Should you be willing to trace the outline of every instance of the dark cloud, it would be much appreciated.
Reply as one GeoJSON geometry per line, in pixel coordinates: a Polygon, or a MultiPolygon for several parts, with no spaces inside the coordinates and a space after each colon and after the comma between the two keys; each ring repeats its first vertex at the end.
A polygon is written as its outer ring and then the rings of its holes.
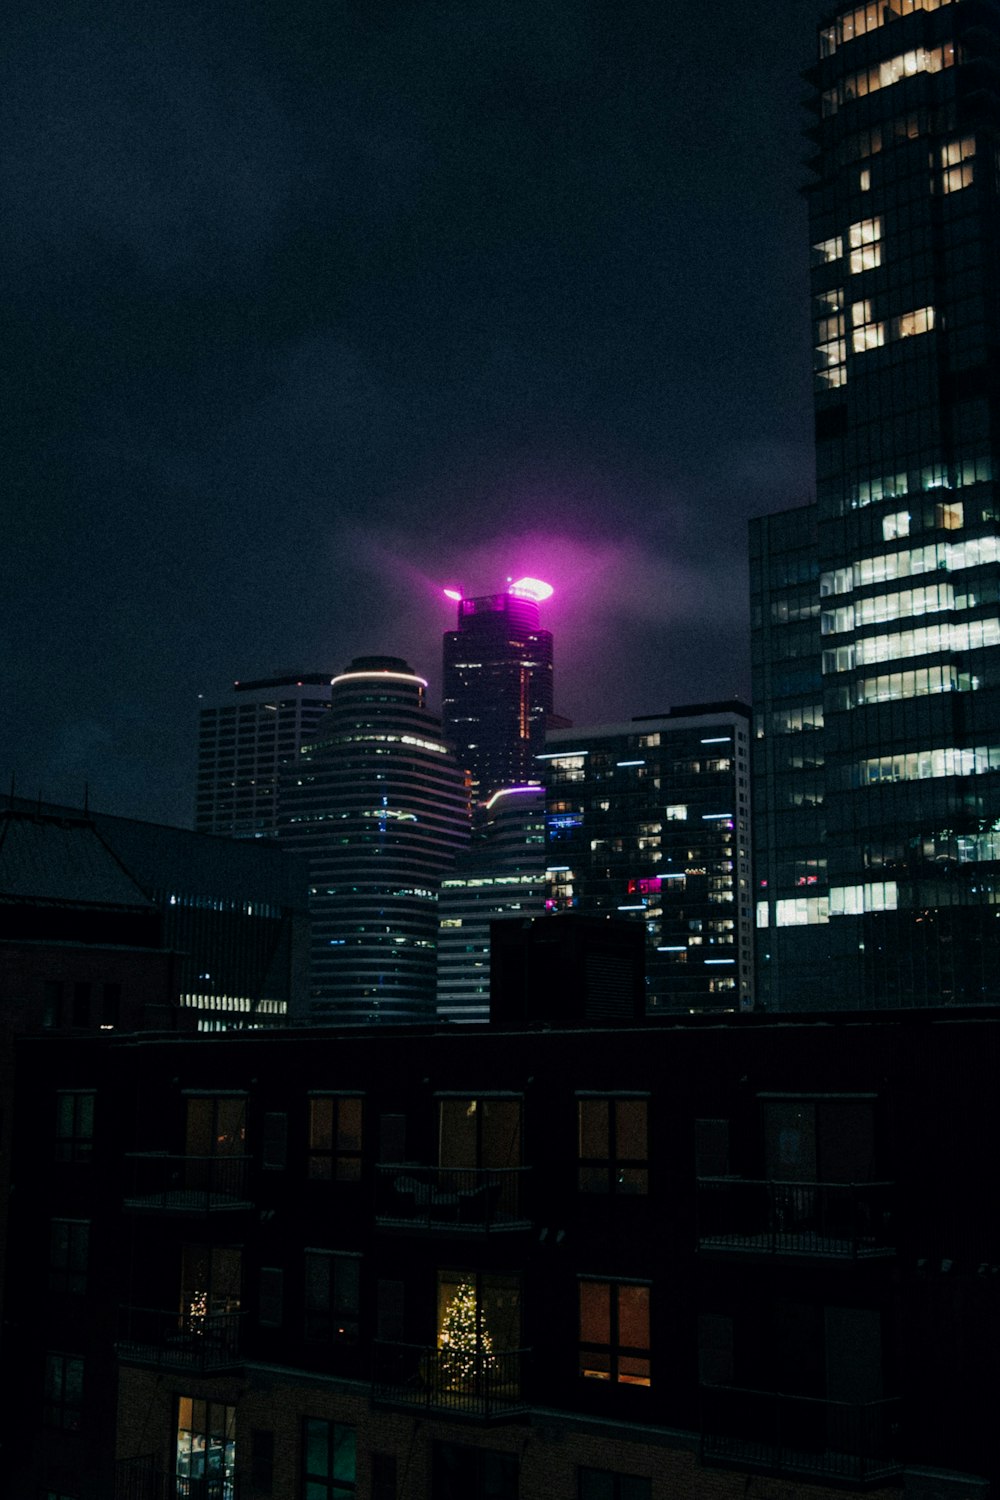
{"type": "Polygon", "coordinates": [[[751,15],[730,1],[682,12],[657,0],[396,0],[315,5],[309,0],[142,0],[102,6],[27,0],[12,20],[7,45],[5,191],[6,469],[4,694],[12,705],[0,741],[0,767],[56,796],[87,775],[95,802],[156,817],[188,816],[197,695],[278,666],[338,667],[358,651],[402,653],[436,682],[445,581],[489,591],[511,572],[553,574],[559,706],[582,722],[748,690],[744,534],[748,515],[805,499],[811,484],[807,307],[797,98],[818,7],[812,0],[751,15]]]}

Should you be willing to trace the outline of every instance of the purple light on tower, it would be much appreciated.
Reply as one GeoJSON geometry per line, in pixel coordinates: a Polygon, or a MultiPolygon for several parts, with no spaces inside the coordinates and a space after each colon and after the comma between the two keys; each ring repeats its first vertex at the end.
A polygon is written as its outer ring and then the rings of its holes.
{"type": "Polygon", "coordinates": [[[446,598],[456,602],[461,602],[463,595],[460,590],[448,587],[443,589],[443,592],[446,598]]]}
{"type": "Polygon", "coordinates": [[[551,597],[554,591],[552,586],[542,580],[530,577],[525,577],[509,584],[508,593],[519,598],[530,599],[537,603],[545,600],[551,597]]]}
{"type": "Polygon", "coordinates": [[[446,632],[443,643],[442,705],[445,731],[456,747],[460,763],[469,772],[474,803],[484,803],[501,789],[527,786],[536,771],[534,757],[543,750],[546,723],[553,710],[552,634],[541,626],[539,603],[552,595],[552,586],[536,578],[507,579],[505,592],[468,598],[452,588],[443,591],[458,604],[456,629],[446,632]]]}

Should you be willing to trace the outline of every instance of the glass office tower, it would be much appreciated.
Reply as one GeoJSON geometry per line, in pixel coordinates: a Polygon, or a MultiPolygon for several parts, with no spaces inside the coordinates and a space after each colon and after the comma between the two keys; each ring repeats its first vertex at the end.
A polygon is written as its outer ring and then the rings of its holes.
{"type": "Polygon", "coordinates": [[[546,727],[553,710],[553,645],[551,632],[540,627],[539,600],[552,592],[535,580],[523,580],[534,592],[513,585],[504,593],[457,600],[457,629],[444,633],[442,718],[445,732],[454,743],[460,762],[471,774],[473,802],[483,803],[499,789],[538,780],[534,757],[543,750],[546,727]]]}
{"type": "Polygon", "coordinates": [[[738,701],[681,706],[619,724],[550,732],[540,762],[546,782],[547,910],[643,922],[646,941],[646,1009],[648,1013],[748,1010],[753,1007],[752,909],[750,856],[749,709],[738,701]]]}
{"type": "Polygon", "coordinates": [[[810,219],[817,479],[816,504],[754,522],[751,545],[755,696],[758,1002],[775,1008],[864,1007],[979,1003],[1000,1000],[1000,501],[1000,209],[998,203],[1000,8],[990,0],[892,0],[838,9],[821,27],[812,83],[810,219]]]}
{"type": "Polygon", "coordinates": [[[435,1016],[438,882],[469,841],[469,808],[465,777],[426,702],[426,683],[402,659],[391,657],[357,657],[332,683],[331,706],[318,737],[300,748],[299,762],[281,786],[279,837],[284,847],[305,855],[309,864],[312,946],[309,1019],[313,1024],[375,1024],[430,1020],[435,1016]]]}
{"type": "Polygon", "coordinates": [[[239,838],[277,838],[278,821],[278,786],[281,773],[296,764],[299,748],[316,734],[330,705],[332,673],[295,673],[234,683],[232,700],[200,710],[195,827],[198,832],[223,834],[239,838]]]}

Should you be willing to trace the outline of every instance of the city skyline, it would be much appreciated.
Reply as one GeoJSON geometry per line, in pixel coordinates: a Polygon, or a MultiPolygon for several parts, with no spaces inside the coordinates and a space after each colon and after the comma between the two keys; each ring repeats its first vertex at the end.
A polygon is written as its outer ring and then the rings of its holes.
{"type": "Polygon", "coordinates": [[[436,588],[454,578],[482,588],[502,570],[547,576],[558,588],[548,622],[560,641],[561,712],[590,720],[597,681],[612,720],[702,698],[748,696],[745,520],[812,494],[808,330],[796,77],[820,7],[755,16],[753,57],[716,75],[709,99],[700,76],[721,24],[742,25],[735,7],[677,19],[656,5],[463,6],[460,15],[390,4],[376,18],[297,5],[193,14],[173,1],[80,31],[39,5],[22,8],[12,37],[14,149],[8,156],[11,425],[6,479],[11,500],[4,695],[15,708],[0,741],[0,770],[24,795],[79,802],[163,821],[188,822],[191,733],[202,692],[210,700],[236,676],[374,652],[403,653],[428,675],[437,702],[437,642],[447,617],[436,588]]]}

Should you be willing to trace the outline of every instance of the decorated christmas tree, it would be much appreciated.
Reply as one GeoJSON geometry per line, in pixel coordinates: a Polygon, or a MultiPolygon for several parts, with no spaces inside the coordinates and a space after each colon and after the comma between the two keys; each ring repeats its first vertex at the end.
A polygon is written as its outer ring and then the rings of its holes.
{"type": "Polygon", "coordinates": [[[477,1315],[477,1300],[475,1288],[471,1283],[460,1283],[446,1307],[439,1334],[439,1366],[442,1383],[450,1387],[470,1384],[478,1372],[494,1368],[496,1361],[492,1352],[492,1340],[489,1333],[477,1315]]]}

